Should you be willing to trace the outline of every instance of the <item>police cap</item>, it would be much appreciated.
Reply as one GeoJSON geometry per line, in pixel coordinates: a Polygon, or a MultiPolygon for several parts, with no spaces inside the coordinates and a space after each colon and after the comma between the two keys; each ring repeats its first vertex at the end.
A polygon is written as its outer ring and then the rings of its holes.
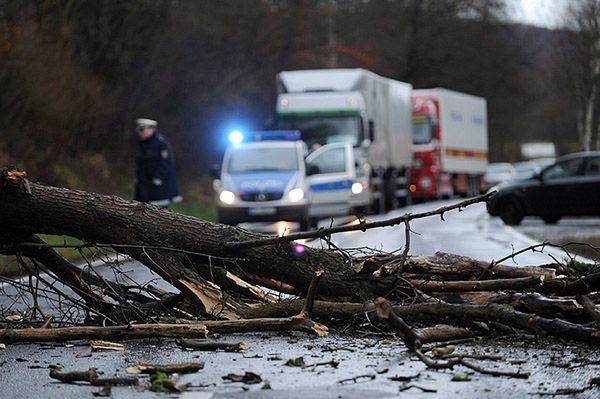
{"type": "Polygon", "coordinates": [[[143,118],[139,118],[135,120],[135,122],[137,127],[156,127],[158,123],[155,120],[143,118]]]}

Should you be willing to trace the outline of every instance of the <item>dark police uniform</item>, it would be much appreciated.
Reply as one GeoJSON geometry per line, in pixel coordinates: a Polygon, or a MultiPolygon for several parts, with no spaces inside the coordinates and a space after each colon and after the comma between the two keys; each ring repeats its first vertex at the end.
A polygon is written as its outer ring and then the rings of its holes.
{"type": "Polygon", "coordinates": [[[166,138],[157,132],[155,132],[148,139],[139,141],[139,149],[137,161],[137,166],[135,190],[135,200],[148,203],[162,207],[167,207],[173,202],[181,202],[181,197],[179,191],[176,175],[172,149],[166,138]]]}

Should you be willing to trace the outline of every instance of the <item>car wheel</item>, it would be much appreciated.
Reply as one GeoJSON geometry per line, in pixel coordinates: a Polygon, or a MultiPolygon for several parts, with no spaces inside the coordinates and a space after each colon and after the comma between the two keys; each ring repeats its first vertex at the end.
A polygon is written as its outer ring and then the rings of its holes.
{"type": "Polygon", "coordinates": [[[554,215],[551,215],[547,216],[542,216],[541,219],[547,224],[556,224],[561,218],[561,216],[554,215]]]}
{"type": "Polygon", "coordinates": [[[500,206],[499,215],[503,222],[508,225],[516,225],[520,224],[524,217],[524,212],[522,204],[515,198],[508,198],[502,202],[500,206]]]}

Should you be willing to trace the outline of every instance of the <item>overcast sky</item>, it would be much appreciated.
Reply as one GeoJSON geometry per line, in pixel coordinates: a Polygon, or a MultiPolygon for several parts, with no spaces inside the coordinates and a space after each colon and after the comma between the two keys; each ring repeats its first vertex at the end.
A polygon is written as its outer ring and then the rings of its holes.
{"type": "Polygon", "coordinates": [[[524,23],[546,27],[554,27],[562,25],[562,22],[566,7],[574,0],[507,0],[509,14],[513,20],[524,23]]]}

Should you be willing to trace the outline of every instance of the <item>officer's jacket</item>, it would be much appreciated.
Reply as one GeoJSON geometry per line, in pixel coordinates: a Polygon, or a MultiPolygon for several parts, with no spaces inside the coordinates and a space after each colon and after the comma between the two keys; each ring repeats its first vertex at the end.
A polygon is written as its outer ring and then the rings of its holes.
{"type": "Polygon", "coordinates": [[[180,200],[172,149],[166,138],[156,131],[152,136],[145,140],[139,142],[135,190],[135,200],[154,204],[160,206],[168,206],[171,202],[180,200]]]}

